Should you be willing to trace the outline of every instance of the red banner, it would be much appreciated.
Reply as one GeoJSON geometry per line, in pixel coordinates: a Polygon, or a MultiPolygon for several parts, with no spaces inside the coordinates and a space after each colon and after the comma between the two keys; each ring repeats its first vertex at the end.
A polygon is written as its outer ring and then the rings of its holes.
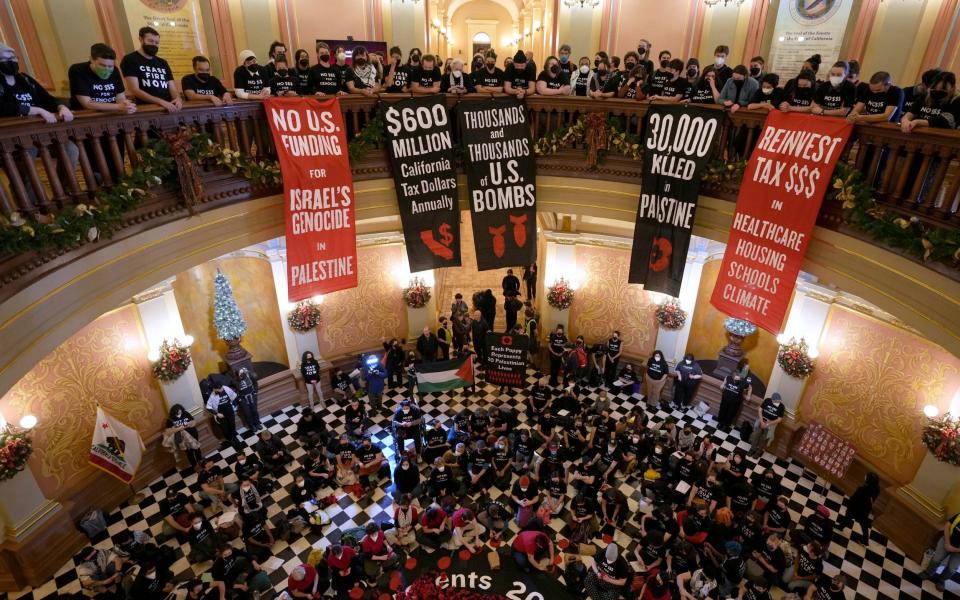
{"type": "Polygon", "coordinates": [[[774,334],[780,332],[798,275],[823,198],[830,184],[832,173],[852,130],[852,124],[840,118],[770,111],[744,173],[721,269],[711,300],[715,307],[728,315],[751,322],[774,334]]]}
{"type": "Polygon", "coordinates": [[[355,198],[344,125],[337,98],[321,101],[312,97],[295,98],[285,97],[265,99],[267,115],[280,163],[286,208],[286,241],[288,288],[288,302],[295,302],[315,295],[356,287],[358,283],[355,225],[355,198]]]}

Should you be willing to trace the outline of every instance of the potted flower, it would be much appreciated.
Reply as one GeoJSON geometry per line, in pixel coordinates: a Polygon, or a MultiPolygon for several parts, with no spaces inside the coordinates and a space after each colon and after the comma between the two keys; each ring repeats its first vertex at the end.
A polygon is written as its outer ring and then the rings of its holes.
{"type": "Polygon", "coordinates": [[[947,413],[941,417],[930,417],[922,433],[923,442],[934,456],[941,462],[946,462],[953,465],[960,466],[960,422],[947,413]]]}

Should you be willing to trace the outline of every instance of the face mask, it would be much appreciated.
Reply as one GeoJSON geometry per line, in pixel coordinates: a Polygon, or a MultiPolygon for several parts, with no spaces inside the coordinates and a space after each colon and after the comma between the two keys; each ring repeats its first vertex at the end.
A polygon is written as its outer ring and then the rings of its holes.
{"type": "Polygon", "coordinates": [[[841,76],[830,76],[829,78],[829,82],[830,82],[832,86],[836,87],[840,85],[843,81],[843,77],[841,76]]]}
{"type": "Polygon", "coordinates": [[[699,73],[698,72],[696,68],[689,68],[687,71],[687,76],[690,78],[697,77],[695,76],[699,73]]]}
{"type": "Polygon", "coordinates": [[[407,470],[409,469],[409,463],[402,463],[401,466],[402,469],[407,470]]]}
{"type": "Polygon", "coordinates": [[[716,58],[715,56],[715,64],[719,66],[722,66],[725,62],[725,57],[721,56],[717,56],[716,58]]]}
{"type": "Polygon", "coordinates": [[[598,69],[598,73],[602,75],[605,75],[607,72],[607,70],[605,66],[603,67],[599,67],[598,69]]]}
{"type": "Polygon", "coordinates": [[[241,458],[239,459],[238,460],[239,464],[243,465],[244,464],[246,463],[246,458],[241,458]]]}
{"type": "Polygon", "coordinates": [[[297,481],[297,485],[300,489],[301,488],[305,487],[305,481],[299,481],[298,483],[297,481]]]}
{"type": "Polygon", "coordinates": [[[685,359],[684,362],[689,365],[690,364],[692,363],[692,360],[690,359],[685,359]]]}
{"type": "Polygon", "coordinates": [[[106,79],[110,77],[114,70],[114,68],[110,67],[95,67],[94,72],[102,79],[106,79]]]}
{"type": "Polygon", "coordinates": [[[455,78],[460,78],[462,75],[463,74],[461,70],[454,70],[453,69],[452,74],[455,78]]]}
{"type": "Polygon", "coordinates": [[[346,54],[342,52],[341,52],[337,54],[337,60],[340,61],[344,61],[346,57],[346,54]]]}
{"type": "Polygon", "coordinates": [[[288,69],[287,68],[283,68],[283,69],[278,68],[276,72],[282,76],[284,76],[288,73],[288,69]]]}
{"type": "Polygon", "coordinates": [[[154,571],[155,572],[146,573],[145,576],[146,579],[153,580],[156,578],[156,572],[154,571]]]}
{"type": "Polygon", "coordinates": [[[202,520],[201,522],[197,522],[193,524],[193,528],[196,530],[200,530],[202,527],[202,520]]]}
{"type": "Polygon", "coordinates": [[[244,486],[240,489],[242,489],[242,491],[247,492],[250,490],[250,486],[244,486]]]}
{"type": "MultiPolygon", "coordinates": [[[[929,94],[932,99],[936,101],[941,101],[947,97],[947,90],[930,90],[929,94]]],[[[5,63],[8,64],[10,63],[5,63]]]]}
{"type": "Polygon", "coordinates": [[[404,414],[409,414],[410,410],[409,408],[405,408],[403,411],[404,414]]]}
{"type": "Polygon", "coordinates": [[[669,64],[669,60],[665,59],[661,60],[660,61],[660,65],[661,69],[666,69],[669,64]]]}
{"type": "Polygon", "coordinates": [[[299,66],[305,68],[309,66],[309,59],[302,59],[298,61],[299,66]]]}
{"type": "Polygon", "coordinates": [[[197,73],[196,75],[199,81],[205,82],[209,80],[210,78],[210,74],[208,73],[197,73]]]}
{"type": "Polygon", "coordinates": [[[765,95],[771,95],[773,92],[773,88],[771,87],[763,87],[761,92],[765,95]]]}
{"type": "Polygon", "coordinates": [[[158,53],[159,49],[159,45],[147,44],[143,44],[142,47],[143,52],[149,56],[153,57],[158,53]]]}
{"type": "Polygon", "coordinates": [[[568,63],[569,61],[569,56],[565,55],[561,55],[559,58],[560,62],[564,64],[568,63]]]}
{"type": "Polygon", "coordinates": [[[750,70],[750,75],[753,77],[757,77],[761,74],[761,69],[758,67],[752,67],[750,70]]]}
{"type": "Polygon", "coordinates": [[[10,61],[0,62],[0,73],[11,76],[16,75],[19,71],[19,62],[10,60],[10,61]]]}
{"type": "Polygon", "coordinates": [[[552,75],[557,75],[560,71],[560,67],[557,65],[552,65],[549,70],[552,75]]]}
{"type": "Polygon", "coordinates": [[[637,66],[636,63],[631,61],[632,62],[629,62],[625,63],[625,69],[629,72],[631,71],[637,66]]]}
{"type": "Polygon", "coordinates": [[[419,55],[415,55],[410,57],[410,63],[413,64],[419,64],[420,60],[419,55]]]}
{"type": "Polygon", "coordinates": [[[580,66],[579,71],[580,73],[585,75],[590,72],[588,71],[590,70],[588,65],[584,65],[580,66]]]}
{"type": "Polygon", "coordinates": [[[246,67],[248,71],[252,74],[255,74],[259,73],[259,65],[255,63],[246,67]]]}
{"type": "MultiPolygon", "coordinates": [[[[359,67],[361,67],[365,66],[367,62],[366,59],[362,58],[355,58],[354,60],[354,64],[359,67]]],[[[342,55],[338,55],[338,60],[343,60],[342,55]]]]}
{"type": "Polygon", "coordinates": [[[660,361],[662,358],[662,356],[658,354],[654,357],[656,361],[660,361]]]}

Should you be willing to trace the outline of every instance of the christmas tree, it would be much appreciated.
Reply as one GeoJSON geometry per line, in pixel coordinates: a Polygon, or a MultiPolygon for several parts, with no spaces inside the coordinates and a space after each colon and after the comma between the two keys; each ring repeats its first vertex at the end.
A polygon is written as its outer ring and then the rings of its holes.
{"type": "Polygon", "coordinates": [[[245,333],[247,326],[234,298],[230,282],[218,268],[214,281],[215,288],[214,303],[214,324],[217,331],[217,337],[222,340],[237,340],[245,333]]]}

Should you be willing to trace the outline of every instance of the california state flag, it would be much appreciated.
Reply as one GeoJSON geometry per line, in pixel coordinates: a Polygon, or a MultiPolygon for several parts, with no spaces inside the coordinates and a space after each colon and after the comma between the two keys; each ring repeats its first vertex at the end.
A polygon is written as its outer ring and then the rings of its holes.
{"type": "Polygon", "coordinates": [[[89,462],[94,466],[103,470],[126,483],[130,483],[139,467],[145,447],[138,432],[112,417],[97,406],[97,415],[90,453],[89,462]]]}

